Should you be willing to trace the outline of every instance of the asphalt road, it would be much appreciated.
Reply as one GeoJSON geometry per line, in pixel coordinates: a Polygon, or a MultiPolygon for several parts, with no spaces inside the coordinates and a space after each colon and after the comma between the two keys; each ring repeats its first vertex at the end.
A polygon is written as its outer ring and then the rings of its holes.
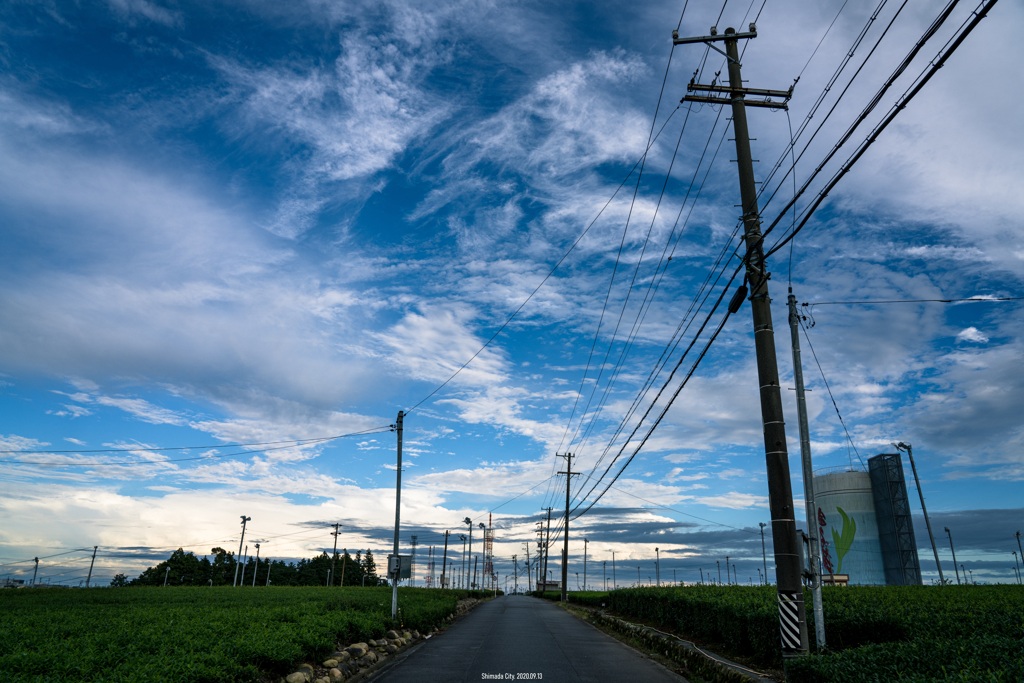
{"type": "Polygon", "coordinates": [[[408,651],[368,679],[385,683],[443,683],[481,680],[576,682],[632,681],[638,683],[680,683],[686,680],[549,602],[533,597],[512,595],[500,597],[480,605],[448,629],[408,651]]]}

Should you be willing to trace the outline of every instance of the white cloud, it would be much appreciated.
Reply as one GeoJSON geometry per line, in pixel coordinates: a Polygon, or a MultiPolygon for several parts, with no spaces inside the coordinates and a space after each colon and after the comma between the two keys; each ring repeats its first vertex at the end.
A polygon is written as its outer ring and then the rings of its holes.
{"type": "Polygon", "coordinates": [[[972,326],[963,330],[957,334],[957,340],[961,342],[970,342],[982,344],[986,343],[990,340],[988,337],[976,328],[972,326]]]}

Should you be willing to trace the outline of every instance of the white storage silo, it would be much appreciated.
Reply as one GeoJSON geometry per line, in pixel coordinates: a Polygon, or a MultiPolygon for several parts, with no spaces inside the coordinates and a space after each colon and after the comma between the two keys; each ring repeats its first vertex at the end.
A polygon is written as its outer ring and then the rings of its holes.
{"type": "Polygon", "coordinates": [[[818,509],[818,532],[822,541],[822,572],[826,579],[830,575],[848,575],[850,584],[884,585],[886,581],[870,476],[868,472],[847,470],[824,473],[814,477],[814,494],[818,509]]]}

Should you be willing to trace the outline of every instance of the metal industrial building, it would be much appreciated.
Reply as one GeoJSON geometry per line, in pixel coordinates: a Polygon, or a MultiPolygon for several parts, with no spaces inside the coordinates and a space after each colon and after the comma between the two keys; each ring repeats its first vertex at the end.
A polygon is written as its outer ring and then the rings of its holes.
{"type": "Polygon", "coordinates": [[[814,477],[814,493],[817,506],[817,520],[821,543],[822,575],[825,581],[864,585],[913,585],[921,583],[921,574],[901,459],[898,454],[881,454],[868,459],[868,470],[848,469],[824,472],[814,477]]]}

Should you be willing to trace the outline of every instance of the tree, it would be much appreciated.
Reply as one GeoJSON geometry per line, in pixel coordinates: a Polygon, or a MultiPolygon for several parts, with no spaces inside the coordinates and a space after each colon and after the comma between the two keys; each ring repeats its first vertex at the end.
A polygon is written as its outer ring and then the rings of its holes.
{"type": "Polygon", "coordinates": [[[233,554],[220,547],[215,547],[210,550],[214,555],[214,559],[211,565],[209,578],[213,585],[228,585],[234,583],[234,575],[236,562],[233,554]]]}
{"type": "Polygon", "coordinates": [[[375,561],[371,550],[368,549],[364,558],[362,567],[364,575],[367,577],[367,582],[371,585],[379,585],[380,581],[377,572],[375,561]]]}
{"type": "Polygon", "coordinates": [[[125,587],[131,584],[126,575],[122,573],[117,573],[113,578],[110,583],[110,587],[125,587]]]}

